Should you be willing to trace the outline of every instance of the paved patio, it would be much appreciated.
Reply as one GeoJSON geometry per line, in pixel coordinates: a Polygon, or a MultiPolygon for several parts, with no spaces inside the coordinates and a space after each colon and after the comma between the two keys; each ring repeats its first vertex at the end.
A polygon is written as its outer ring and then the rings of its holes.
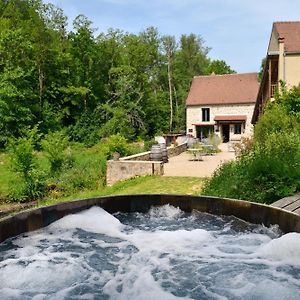
{"type": "Polygon", "coordinates": [[[214,155],[203,156],[203,161],[192,161],[193,156],[190,153],[184,152],[177,156],[169,158],[169,163],[164,164],[164,176],[179,176],[202,177],[206,177],[211,176],[216,169],[223,163],[226,161],[235,159],[235,152],[228,152],[228,144],[222,144],[218,147],[223,151],[214,155]]]}

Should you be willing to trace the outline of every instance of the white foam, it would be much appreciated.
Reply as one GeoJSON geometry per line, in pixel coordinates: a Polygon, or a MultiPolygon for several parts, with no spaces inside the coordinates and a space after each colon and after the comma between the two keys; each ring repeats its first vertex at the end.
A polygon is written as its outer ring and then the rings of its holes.
{"type": "Polygon", "coordinates": [[[68,215],[57,221],[49,226],[50,229],[74,229],[79,228],[93,233],[97,233],[109,235],[114,236],[118,236],[121,230],[124,226],[119,220],[107,212],[103,209],[99,207],[93,207],[85,211],[77,214],[68,215]]]}
{"type": "Polygon", "coordinates": [[[84,279],[84,272],[76,263],[72,263],[72,259],[70,256],[67,261],[56,264],[50,262],[43,259],[39,260],[38,252],[34,257],[35,261],[21,265],[19,260],[9,263],[1,268],[0,281],[0,288],[6,288],[22,290],[26,290],[26,289],[42,293],[49,293],[54,291],[52,290],[60,289],[66,286],[70,286],[79,279],[84,279]]]}
{"type": "Polygon", "coordinates": [[[112,280],[105,285],[103,290],[106,294],[110,295],[110,299],[126,299],[137,300],[162,299],[167,300],[186,299],[190,299],[186,297],[177,297],[166,291],[161,287],[159,283],[155,281],[151,273],[151,269],[147,266],[135,265],[135,267],[132,266],[127,269],[125,274],[118,279],[122,282],[123,287],[121,292],[118,292],[116,288],[118,285],[118,281],[112,280]]]}
{"type": "Polygon", "coordinates": [[[137,230],[127,236],[127,239],[131,242],[141,251],[178,252],[182,251],[186,251],[190,252],[193,250],[199,251],[205,243],[211,241],[213,238],[209,232],[205,230],[201,229],[195,229],[190,231],[186,230],[166,231],[158,230],[153,232],[137,230]]]}
{"type": "Polygon", "coordinates": [[[262,246],[257,252],[258,255],[272,260],[280,261],[281,263],[285,263],[295,265],[300,265],[300,233],[288,233],[276,239],[271,240],[270,242],[262,246]]]}
{"type": "Polygon", "coordinates": [[[157,218],[162,218],[172,220],[170,219],[175,219],[179,217],[183,214],[183,212],[179,207],[175,207],[168,204],[167,205],[152,207],[149,211],[150,218],[156,219],[157,218]]]}
{"type": "MultiPolygon", "coordinates": [[[[250,295],[259,299],[276,299],[276,295],[283,299],[300,299],[300,285],[292,275],[275,269],[289,262],[300,262],[300,234],[291,233],[271,241],[272,234],[250,233],[232,233],[227,225],[222,228],[209,231],[191,226],[184,229],[175,230],[183,215],[180,209],[167,205],[165,206],[152,208],[147,216],[139,215],[137,216],[158,225],[157,229],[148,226],[148,230],[137,229],[121,224],[119,220],[99,207],[94,207],[78,214],[66,216],[42,230],[32,233],[28,237],[15,240],[14,245],[21,247],[4,254],[4,259],[0,264],[0,294],[6,299],[24,298],[24,293],[29,290],[35,295],[35,300],[44,299],[60,299],[67,298],[73,289],[86,285],[91,288],[98,285],[104,286],[103,291],[113,299],[189,299],[175,297],[169,288],[163,287],[164,282],[179,288],[182,280],[200,278],[194,289],[199,288],[208,298],[219,299],[227,299],[221,292],[225,292],[231,297],[246,298],[250,295]],[[104,234],[111,237],[116,237],[120,239],[102,239],[94,237],[89,240],[82,238],[82,233],[75,232],[77,228],[90,232],[104,234]],[[63,242],[81,250],[56,250],[63,242]],[[97,253],[93,245],[101,248],[102,253],[97,262],[92,259],[97,253]],[[106,269],[92,266],[103,263],[111,265],[106,269]],[[161,218],[163,224],[173,224],[170,228],[158,223],[161,218]],[[114,255],[110,254],[113,248],[118,250],[114,255]],[[188,271],[180,270],[188,265],[188,271]],[[208,265],[212,265],[212,269],[207,271],[208,265]],[[104,250],[108,257],[102,256],[104,250]],[[44,244],[43,250],[40,245],[44,244]],[[228,268],[228,273],[224,272],[228,268]]],[[[93,299],[88,291],[81,299],[93,299]]],[[[200,218],[201,214],[195,214],[191,218],[200,218]]]]}

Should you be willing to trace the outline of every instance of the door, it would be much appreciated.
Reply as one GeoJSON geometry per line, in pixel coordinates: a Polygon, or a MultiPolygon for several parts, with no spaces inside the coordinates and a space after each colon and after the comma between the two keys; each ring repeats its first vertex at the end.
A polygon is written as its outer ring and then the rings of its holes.
{"type": "Polygon", "coordinates": [[[229,124],[223,124],[222,127],[222,132],[223,142],[225,143],[229,142],[230,136],[230,131],[229,124]]]}
{"type": "Polygon", "coordinates": [[[206,126],[196,126],[196,130],[197,138],[199,138],[200,140],[210,137],[208,136],[214,132],[214,126],[208,125],[206,126]]]}

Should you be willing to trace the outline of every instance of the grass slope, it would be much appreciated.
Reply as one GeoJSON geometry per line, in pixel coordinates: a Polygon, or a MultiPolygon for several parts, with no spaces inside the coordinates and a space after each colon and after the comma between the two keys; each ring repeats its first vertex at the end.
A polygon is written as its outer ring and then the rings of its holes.
{"type": "Polygon", "coordinates": [[[111,187],[107,187],[101,190],[86,191],[74,194],[67,197],[59,198],[50,198],[45,200],[39,201],[39,205],[50,205],[56,203],[78,199],[100,196],[110,195],[139,194],[184,194],[199,195],[203,184],[203,178],[195,177],[171,177],[149,176],[139,177],[135,178],[125,181],[117,183],[111,187]]]}

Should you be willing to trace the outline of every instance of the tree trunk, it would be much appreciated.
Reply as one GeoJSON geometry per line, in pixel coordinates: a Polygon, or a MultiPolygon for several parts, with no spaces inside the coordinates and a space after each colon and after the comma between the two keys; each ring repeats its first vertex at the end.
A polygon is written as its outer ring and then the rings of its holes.
{"type": "Polygon", "coordinates": [[[39,102],[40,110],[39,115],[40,113],[40,120],[42,120],[43,112],[43,97],[44,81],[44,76],[41,64],[39,64],[38,67],[39,83],[39,102]]]}
{"type": "Polygon", "coordinates": [[[168,77],[169,93],[170,111],[170,121],[169,126],[170,132],[172,132],[173,118],[173,101],[172,84],[171,66],[171,57],[169,52],[168,57],[168,77]]]}

